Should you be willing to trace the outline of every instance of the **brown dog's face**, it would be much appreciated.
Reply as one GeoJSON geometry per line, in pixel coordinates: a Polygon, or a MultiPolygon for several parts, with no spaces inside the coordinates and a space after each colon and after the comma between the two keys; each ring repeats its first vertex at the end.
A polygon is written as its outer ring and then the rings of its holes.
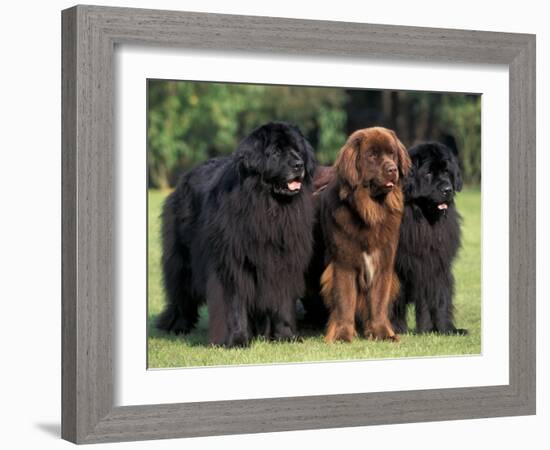
{"type": "Polygon", "coordinates": [[[382,127],[374,127],[356,131],[351,135],[339,154],[335,163],[335,167],[340,178],[353,190],[360,186],[368,188],[373,196],[384,195],[398,188],[400,179],[408,173],[411,163],[408,153],[393,131],[382,127]]]}

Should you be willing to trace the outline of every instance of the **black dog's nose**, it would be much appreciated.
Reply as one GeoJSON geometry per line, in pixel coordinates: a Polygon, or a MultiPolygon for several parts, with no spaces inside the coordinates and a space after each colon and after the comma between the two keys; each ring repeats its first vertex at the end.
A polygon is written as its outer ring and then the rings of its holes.
{"type": "Polygon", "coordinates": [[[293,164],[292,166],[295,171],[300,171],[304,168],[304,164],[303,161],[299,160],[296,160],[293,164]]]}
{"type": "Polygon", "coordinates": [[[448,186],[445,186],[441,189],[443,196],[447,197],[448,196],[452,193],[452,187],[448,186]]]}

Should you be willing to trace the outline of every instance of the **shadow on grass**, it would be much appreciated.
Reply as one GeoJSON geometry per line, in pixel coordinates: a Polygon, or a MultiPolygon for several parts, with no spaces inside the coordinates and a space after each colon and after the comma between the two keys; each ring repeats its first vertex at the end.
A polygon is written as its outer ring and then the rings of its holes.
{"type": "MultiPolygon", "coordinates": [[[[148,332],[148,338],[160,339],[164,342],[171,343],[176,343],[180,342],[190,347],[215,348],[208,343],[208,315],[207,308],[203,306],[199,312],[199,320],[196,327],[188,335],[177,335],[159,330],[155,325],[159,314],[154,314],[150,315],[147,322],[148,332]]],[[[314,326],[298,318],[298,335],[296,339],[287,342],[301,343],[307,339],[316,338],[323,339],[324,335],[324,328],[314,326]]],[[[412,327],[406,333],[402,333],[400,337],[416,337],[424,339],[438,339],[451,337],[464,338],[464,336],[459,334],[418,333],[414,328],[414,320],[409,313],[409,323],[412,322],[412,327]]],[[[277,341],[267,341],[262,337],[252,339],[251,343],[260,342],[271,342],[275,343],[277,341]]],[[[254,347],[251,344],[250,348],[254,347]]]]}
{"type": "MultiPolygon", "coordinates": [[[[147,321],[148,333],[148,338],[154,338],[161,339],[167,342],[178,342],[182,341],[186,344],[192,347],[211,347],[208,341],[208,313],[205,307],[200,309],[199,317],[199,321],[197,325],[189,334],[183,335],[177,335],[160,330],[156,326],[157,319],[160,314],[154,314],[149,316],[147,321]]],[[[298,324],[298,330],[297,343],[302,339],[317,337],[321,337],[325,334],[323,328],[313,326],[299,321],[298,324]]],[[[253,340],[266,341],[262,337],[253,340]]]]}
{"type": "Polygon", "coordinates": [[[197,325],[189,334],[183,335],[176,335],[172,333],[168,333],[157,328],[156,324],[159,314],[149,316],[147,324],[148,330],[148,338],[157,338],[169,342],[178,342],[183,341],[190,346],[195,346],[208,347],[207,325],[208,321],[206,311],[202,310],[200,312],[199,321],[197,325]]]}

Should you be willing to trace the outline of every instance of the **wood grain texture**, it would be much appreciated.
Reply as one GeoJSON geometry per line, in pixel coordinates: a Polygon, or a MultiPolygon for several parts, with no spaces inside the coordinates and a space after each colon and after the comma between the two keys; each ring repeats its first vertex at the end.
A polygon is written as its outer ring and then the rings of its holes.
{"type": "Polygon", "coordinates": [[[85,6],[78,6],[62,12],[62,77],[62,172],[63,236],[62,327],[62,437],[73,442],[87,443],[261,432],[531,414],[535,413],[535,39],[532,35],[380,25],[85,6]],[[114,273],[113,237],[114,197],[113,162],[115,158],[113,116],[113,54],[115,44],[142,44],[203,50],[220,50],[302,56],[324,56],[332,58],[376,58],[459,63],[507,64],[510,71],[510,384],[505,386],[399,392],[121,407],[113,407],[113,349],[114,273]]]}
{"type": "Polygon", "coordinates": [[[533,38],[519,53],[509,65],[510,79],[510,187],[510,197],[509,201],[510,217],[509,225],[510,241],[509,291],[510,297],[510,384],[517,389],[517,395],[524,403],[524,407],[535,411],[536,401],[536,342],[536,317],[535,313],[536,299],[536,144],[535,38],[533,38]]]}
{"type": "Polygon", "coordinates": [[[64,13],[63,24],[63,81],[70,95],[64,99],[62,121],[63,134],[68,137],[63,140],[63,156],[67,164],[63,166],[63,213],[71,227],[64,231],[63,244],[67,251],[63,255],[63,279],[70,288],[61,294],[64,313],[63,347],[63,401],[73,406],[62,414],[62,437],[78,442],[92,433],[97,423],[111,411],[113,403],[112,341],[113,268],[112,236],[113,198],[112,91],[112,59],[113,45],[108,36],[95,26],[84,8],[74,8],[64,13]]]}
{"type": "Polygon", "coordinates": [[[76,279],[77,256],[76,251],[76,143],[76,63],[77,59],[76,46],[76,10],[72,9],[62,15],[62,35],[64,36],[62,44],[62,184],[62,368],[62,436],[72,441],[76,441],[76,365],[77,355],[76,316],[77,302],[76,279]]]}

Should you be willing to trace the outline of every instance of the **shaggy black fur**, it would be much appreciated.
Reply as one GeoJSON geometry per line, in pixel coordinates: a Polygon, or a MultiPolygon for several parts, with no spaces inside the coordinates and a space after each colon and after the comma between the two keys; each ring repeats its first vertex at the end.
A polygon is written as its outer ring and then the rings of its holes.
{"type": "Polygon", "coordinates": [[[467,330],[457,329],[453,322],[453,309],[454,279],[451,268],[454,259],[460,246],[460,224],[461,218],[456,209],[454,201],[455,193],[462,189],[462,181],[456,151],[440,143],[429,142],[415,146],[409,150],[412,162],[412,170],[404,185],[405,201],[405,209],[400,231],[400,239],[396,257],[396,269],[401,285],[400,294],[393,306],[392,322],[395,332],[402,333],[407,332],[406,307],[409,302],[415,305],[417,333],[435,332],[447,334],[465,334],[467,330]]]}
{"type": "Polygon", "coordinates": [[[166,200],[162,216],[163,263],[164,284],[168,302],[157,323],[158,328],[176,333],[188,333],[197,323],[199,306],[206,301],[209,314],[209,341],[214,345],[247,346],[251,337],[260,335],[270,339],[291,339],[296,333],[296,301],[304,292],[304,275],[312,250],[313,211],[311,186],[315,163],[312,149],[297,127],[281,122],[274,122],[259,127],[240,143],[233,156],[211,159],[181,177],[176,189],[166,200]]]}

